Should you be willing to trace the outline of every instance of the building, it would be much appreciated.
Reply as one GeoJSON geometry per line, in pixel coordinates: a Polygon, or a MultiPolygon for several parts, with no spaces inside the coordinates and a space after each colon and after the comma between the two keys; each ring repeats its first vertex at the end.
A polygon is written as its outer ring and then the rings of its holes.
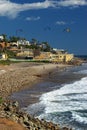
{"type": "Polygon", "coordinates": [[[49,59],[53,62],[59,62],[62,63],[60,62],[67,63],[73,60],[74,56],[75,55],[71,54],[66,53],[64,54],[51,54],[51,59],[49,59]]]}
{"type": "Polygon", "coordinates": [[[54,51],[58,54],[63,54],[68,53],[66,50],[62,49],[53,48],[53,52],[54,51]]]}
{"type": "Polygon", "coordinates": [[[51,52],[40,52],[40,55],[36,56],[35,59],[42,60],[50,60],[51,56],[51,52]]]}
{"type": "Polygon", "coordinates": [[[23,40],[18,40],[17,43],[17,45],[31,45],[29,41],[23,40]]]}
{"type": "Polygon", "coordinates": [[[7,60],[8,58],[7,54],[3,53],[2,56],[2,60],[7,60]]]}
{"type": "Polygon", "coordinates": [[[0,36],[0,41],[3,41],[4,39],[4,38],[1,34],[0,36]]]}
{"type": "Polygon", "coordinates": [[[70,54],[64,50],[56,50],[58,51],[54,54],[50,52],[39,52],[41,53],[37,56],[35,56],[35,59],[42,60],[48,60],[52,62],[61,63],[67,63],[73,60],[74,56],[73,54],[70,54]]]}
{"type": "Polygon", "coordinates": [[[55,54],[51,54],[51,61],[56,62],[65,62],[65,63],[69,62],[73,60],[74,56],[73,54],[69,54],[66,50],[62,49],[58,49],[54,48],[53,50],[55,51],[55,54]]]}
{"type": "Polygon", "coordinates": [[[23,49],[15,55],[18,57],[22,57],[25,58],[31,56],[29,57],[33,57],[33,50],[31,49],[23,49]]]}

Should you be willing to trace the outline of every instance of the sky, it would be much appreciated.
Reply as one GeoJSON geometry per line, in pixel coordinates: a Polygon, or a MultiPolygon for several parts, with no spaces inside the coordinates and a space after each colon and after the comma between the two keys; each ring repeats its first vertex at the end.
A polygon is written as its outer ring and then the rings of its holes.
{"type": "Polygon", "coordinates": [[[28,40],[31,41],[32,38],[34,38],[41,42],[45,41],[49,43],[51,47],[55,48],[68,50],[69,53],[73,53],[76,55],[87,55],[87,0],[0,0],[0,35],[3,34],[7,34],[8,38],[10,36],[17,36],[24,37],[28,40]]]}

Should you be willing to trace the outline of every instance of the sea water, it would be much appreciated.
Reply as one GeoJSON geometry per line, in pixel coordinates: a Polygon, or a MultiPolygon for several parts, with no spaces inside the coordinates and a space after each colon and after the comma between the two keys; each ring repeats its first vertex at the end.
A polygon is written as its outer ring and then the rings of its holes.
{"type": "Polygon", "coordinates": [[[73,130],[87,130],[87,64],[85,64],[80,67],[76,67],[75,69],[72,69],[73,73],[84,74],[85,74],[85,77],[82,78],[77,81],[75,81],[71,83],[65,84],[61,84],[61,87],[57,86],[56,87],[54,86],[55,90],[54,88],[52,91],[42,94],[39,100],[39,102],[34,104],[27,107],[26,111],[38,118],[47,120],[48,121],[52,121],[52,122],[60,124],[60,125],[69,126],[73,128],[73,130]]]}

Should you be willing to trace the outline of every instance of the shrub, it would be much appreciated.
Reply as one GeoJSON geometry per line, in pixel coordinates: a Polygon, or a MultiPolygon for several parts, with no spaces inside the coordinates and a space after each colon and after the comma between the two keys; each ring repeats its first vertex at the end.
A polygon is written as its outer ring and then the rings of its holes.
{"type": "Polygon", "coordinates": [[[0,104],[1,104],[3,100],[1,96],[0,99],[0,104]]]}

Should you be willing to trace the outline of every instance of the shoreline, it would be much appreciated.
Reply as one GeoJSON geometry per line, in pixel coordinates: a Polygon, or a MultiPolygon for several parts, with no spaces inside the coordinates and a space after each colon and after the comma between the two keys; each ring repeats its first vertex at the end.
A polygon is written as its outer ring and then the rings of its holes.
{"type": "MultiPolygon", "coordinates": [[[[79,75],[78,76],[76,75],[71,73],[67,75],[68,74],[65,74],[63,75],[64,72],[59,72],[59,74],[55,76],[58,76],[58,80],[54,78],[54,74],[49,78],[49,75],[47,80],[47,78],[43,80],[40,80],[40,82],[38,82],[34,85],[33,83],[32,87],[23,89],[23,90],[18,91],[20,92],[15,92],[8,98],[11,99],[13,101],[18,101],[19,103],[20,108],[24,108],[28,107],[28,106],[36,103],[39,102],[39,99],[41,95],[48,92],[53,91],[54,87],[56,90],[56,85],[58,90],[59,87],[59,89],[65,84],[73,83],[75,81],[79,80],[85,76],[79,75]],[[67,79],[68,78],[70,79],[67,79]]],[[[54,73],[56,72],[52,72],[54,73]]]]}
{"type": "MultiPolygon", "coordinates": [[[[23,87],[25,88],[18,90],[20,91],[15,92],[9,96],[9,99],[16,101],[18,101],[20,106],[20,108],[26,107],[30,105],[38,102],[39,100],[39,98],[42,94],[53,90],[52,88],[57,85],[57,86],[62,87],[62,85],[68,83],[68,84],[77,80],[82,79],[80,78],[85,77],[81,74],[77,75],[70,72],[69,74],[69,71],[75,66],[60,65],[62,64],[56,65],[58,64],[46,64],[46,66],[44,64],[43,66],[41,65],[37,67],[40,70],[43,70],[43,71],[41,71],[37,74],[33,75],[35,76],[34,78],[38,77],[37,78],[35,84],[33,82],[31,86],[28,86],[30,85],[23,87]],[[48,70],[49,65],[52,65],[49,69],[48,70]],[[43,68],[45,66],[45,67],[44,71],[43,68]]],[[[34,68],[36,67],[35,65],[34,68]]]]}
{"type": "MultiPolygon", "coordinates": [[[[23,63],[22,64],[18,63],[20,64],[15,64],[8,66],[0,66],[0,70],[4,70],[0,73],[0,97],[4,97],[2,98],[5,99],[10,95],[15,92],[29,88],[31,88],[36,84],[41,82],[45,80],[48,80],[51,73],[53,73],[57,68],[59,72],[63,71],[66,67],[68,67],[67,65],[63,65],[49,64],[31,65],[23,63]]],[[[9,119],[13,126],[15,125],[15,121],[17,123],[16,126],[17,128],[17,124],[21,124],[21,129],[19,130],[25,129],[34,130],[36,128],[38,130],[40,129],[47,130],[45,129],[50,130],[52,129],[57,130],[55,129],[59,130],[61,129],[59,125],[54,124],[51,122],[47,122],[43,120],[41,121],[32,117],[28,114],[26,114],[22,110],[20,114],[20,107],[18,110],[18,106],[15,106],[15,109],[14,106],[14,102],[10,101],[10,104],[8,101],[4,101],[1,105],[0,103],[0,128],[7,128],[13,127],[9,125],[9,119]],[[20,115],[21,113],[21,117],[20,119],[20,115]],[[3,125],[3,126],[1,125],[2,123],[3,125]],[[3,122],[2,120],[3,118],[3,122]]],[[[70,130],[69,128],[65,127],[64,126],[65,130],[70,130]]],[[[16,130],[15,128],[14,130],[16,130]]]]}
{"type": "Polygon", "coordinates": [[[0,74],[0,96],[4,98],[5,98],[10,95],[14,92],[17,92],[24,89],[32,87],[34,87],[32,86],[42,81],[43,80],[47,80],[51,74],[51,73],[57,69],[60,73],[62,71],[67,67],[69,67],[69,65],[57,64],[39,64],[23,63],[19,63],[15,64],[12,64],[8,66],[0,66],[0,70],[2,71],[0,74]]]}
{"type": "MultiPolygon", "coordinates": [[[[5,70],[7,71],[1,74],[0,73],[0,77],[2,80],[3,81],[3,77],[4,79],[4,81],[2,86],[4,86],[3,89],[5,89],[6,87],[6,91],[2,91],[3,92],[2,95],[5,98],[12,94],[12,93],[21,91],[22,90],[28,89],[29,88],[31,89],[38,84],[42,82],[47,82],[45,81],[51,82],[49,81],[55,82],[56,80],[56,79],[52,80],[52,79],[54,77],[56,70],[59,75],[60,75],[60,80],[56,83],[60,83],[61,77],[61,72],[67,71],[65,70],[71,67],[72,67],[74,66],[59,64],[37,64],[39,65],[33,64],[32,65],[30,64],[21,63],[23,64],[18,63],[20,64],[15,64],[8,66],[6,66],[2,67],[2,71],[3,70],[7,69],[5,70]],[[19,85],[17,90],[17,86],[12,86],[17,84],[15,83],[19,83],[16,85],[19,85]],[[7,91],[7,87],[8,87],[9,90],[7,91]],[[26,85],[25,83],[26,81],[26,85]],[[9,83],[9,87],[8,85],[9,83]],[[7,93],[5,92],[9,92],[7,93]],[[7,79],[9,80],[6,80],[7,79]]],[[[57,130],[61,130],[60,126],[59,125],[57,126],[51,122],[51,124],[47,123],[49,122],[44,121],[43,125],[43,128],[45,124],[46,128],[42,130],[46,130],[47,126],[50,125],[51,125],[52,129],[54,127],[56,128],[53,130],[56,130],[57,127],[57,130]]],[[[14,117],[12,115],[9,117],[7,111],[5,114],[5,118],[7,118],[17,122],[18,123],[16,119],[14,119],[14,117]]],[[[16,112],[19,114],[17,116],[15,112],[14,114],[12,109],[11,115],[12,113],[13,113],[19,121],[20,107],[18,111],[18,108],[16,112]]],[[[66,128],[65,126],[65,130],[72,130],[72,128],[66,128]]],[[[37,122],[35,118],[33,118],[34,124],[33,124],[34,126],[36,121],[37,122]]],[[[21,125],[24,126],[24,121],[23,119],[21,125]]],[[[40,125],[41,125],[43,121],[38,121],[40,125]]],[[[22,112],[23,117],[24,119],[25,113],[22,112]]],[[[31,120],[27,120],[29,121],[27,123],[31,122],[31,120]]],[[[67,79],[64,79],[63,84],[65,81],[67,79]]],[[[72,82],[72,77],[71,80],[72,82]]],[[[42,129],[42,126],[40,126],[41,127],[42,129]]],[[[1,97],[1,93],[0,94],[1,97]]],[[[48,128],[47,130],[49,130],[48,128]]],[[[1,83],[0,84],[1,86],[1,83]]],[[[1,89],[0,91],[1,92],[1,89]]],[[[8,107],[8,104],[7,105],[8,107]]]]}

